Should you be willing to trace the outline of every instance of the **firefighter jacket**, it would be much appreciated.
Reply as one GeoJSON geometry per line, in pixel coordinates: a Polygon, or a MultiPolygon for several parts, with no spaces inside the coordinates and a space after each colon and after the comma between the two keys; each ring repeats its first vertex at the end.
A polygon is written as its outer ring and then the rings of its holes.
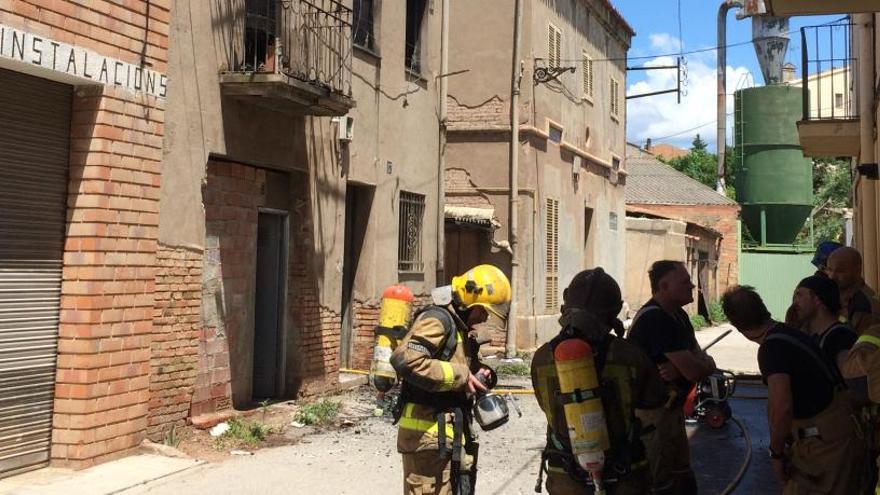
{"type": "Polygon", "coordinates": [[[842,375],[847,379],[856,379],[867,376],[867,390],[869,400],[875,404],[880,403],[880,323],[870,327],[860,335],[848,355],[841,368],[842,375]]]}
{"type": "Polygon", "coordinates": [[[846,322],[858,335],[864,334],[868,328],[875,324],[880,324],[880,302],[875,293],[863,283],[846,302],[846,306],[843,310],[845,314],[846,322]]]}
{"type": "MultiPolygon", "coordinates": [[[[595,360],[600,380],[603,407],[612,448],[606,454],[606,469],[614,469],[617,473],[626,472],[645,467],[645,443],[654,428],[654,420],[659,414],[667,398],[666,388],[655,365],[637,346],[606,333],[600,342],[588,338],[597,355],[595,360]]],[[[553,355],[555,340],[540,347],[533,356],[531,376],[536,398],[545,414],[548,424],[546,453],[553,453],[548,458],[550,473],[562,466],[552,457],[559,451],[571,454],[571,449],[562,401],[558,397],[559,383],[553,355]]],[[[578,336],[578,331],[574,330],[572,335],[578,336]]]]}
{"type": "Polygon", "coordinates": [[[445,308],[431,307],[418,316],[407,334],[392,353],[391,362],[403,383],[399,407],[400,411],[397,448],[400,454],[439,449],[438,432],[438,414],[445,413],[445,436],[450,442],[453,438],[453,421],[449,411],[456,406],[470,416],[470,402],[465,391],[469,375],[479,367],[478,348],[461,321],[445,308]],[[455,339],[455,346],[448,361],[441,359],[441,355],[451,339],[455,339]]]}

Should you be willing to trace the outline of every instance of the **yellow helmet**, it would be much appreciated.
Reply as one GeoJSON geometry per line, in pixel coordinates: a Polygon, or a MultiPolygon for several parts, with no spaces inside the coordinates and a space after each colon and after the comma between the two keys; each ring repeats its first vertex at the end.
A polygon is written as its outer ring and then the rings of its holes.
{"type": "Polygon", "coordinates": [[[511,286],[508,278],[500,269],[493,265],[484,264],[476,266],[465,273],[452,279],[452,291],[456,298],[458,303],[467,308],[471,308],[475,306],[481,306],[485,308],[491,313],[506,321],[511,299],[511,286]]]}

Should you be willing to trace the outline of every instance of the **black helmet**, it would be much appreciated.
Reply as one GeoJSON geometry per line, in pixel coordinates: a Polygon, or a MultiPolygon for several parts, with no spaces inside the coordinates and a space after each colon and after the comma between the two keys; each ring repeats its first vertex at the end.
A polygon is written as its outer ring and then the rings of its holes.
{"type": "Polygon", "coordinates": [[[563,293],[563,299],[564,303],[563,312],[567,309],[577,309],[594,314],[601,322],[610,323],[616,319],[622,308],[623,303],[621,291],[617,282],[600,267],[582,271],[576,275],[563,293]]]}

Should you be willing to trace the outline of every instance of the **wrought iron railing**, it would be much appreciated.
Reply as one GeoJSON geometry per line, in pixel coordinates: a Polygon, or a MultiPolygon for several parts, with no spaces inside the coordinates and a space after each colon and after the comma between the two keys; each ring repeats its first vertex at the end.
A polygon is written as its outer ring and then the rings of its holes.
{"type": "Polygon", "coordinates": [[[422,253],[422,230],[424,221],[425,203],[425,196],[413,193],[401,192],[400,196],[398,258],[398,270],[402,272],[422,272],[424,268],[422,253]]]}
{"type": "Polygon", "coordinates": [[[858,93],[857,59],[852,52],[852,22],[843,22],[816,26],[801,27],[801,36],[802,74],[801,83],[803,94],[803,120],[821,120],[854,119],[858,118],[858,106],[856,97],[858,93]]]}
{"type": "Polygon", "coordinates": [[[331,92],[347,96],[351,94],[352,10],[336,0],[216,0],[214,14],[224,24],[220,26],[221,36],[229,44],[225,71],[233,73],[276,73],[325,88],[331,92]]]}

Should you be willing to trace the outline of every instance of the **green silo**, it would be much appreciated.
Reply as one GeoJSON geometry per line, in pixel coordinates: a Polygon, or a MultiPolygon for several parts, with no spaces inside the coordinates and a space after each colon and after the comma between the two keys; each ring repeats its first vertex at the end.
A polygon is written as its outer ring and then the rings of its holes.
{"type": "Polygon", "coordinates": [[[754,238],[762,245],[792,245],[812,210],[812,162],[804,157],[799,142],[796,123],[802,115],[802,88],[778,85],[741,89],[735,93],[735,160],[741,167],[737,177],[737,200],[742,206],[742,219],[754,238]]]}

